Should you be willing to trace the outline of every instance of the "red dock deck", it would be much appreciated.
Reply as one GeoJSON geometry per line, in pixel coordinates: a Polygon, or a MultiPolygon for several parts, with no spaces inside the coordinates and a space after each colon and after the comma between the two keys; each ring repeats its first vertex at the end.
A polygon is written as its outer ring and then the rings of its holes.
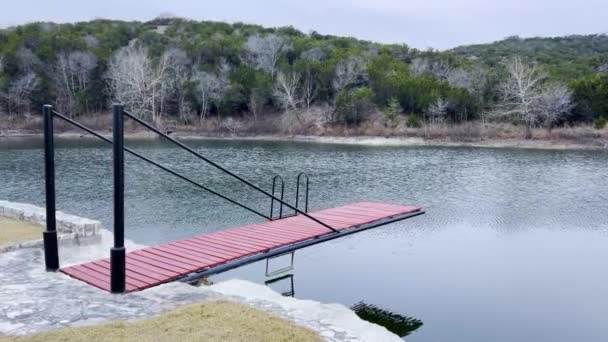
{"type": "MultiPolygon", "coordinates": [[[[134,292],[179,279],[191,274],[221,267],[225,268],[233,263],[248,257],[257,256],[256,260],[262,260],[267,253],[283,248],[301,248],[311,245],[310,240],[328,237],[337,234],[302,215],[298,215],[268,222],[248,225],[223,231],[215,232],[129,252],[126,256],[126,292],[134,292]]],[[[342,234],[375,227],[409,217],[422,212],[419,207],[364,202],[310,213],[310,215],[333,227],[342,234]]],[[[84,264],[62,268],[63,273],[106,291],[110,291],[110,259],[104,259],[84,264]]]]}

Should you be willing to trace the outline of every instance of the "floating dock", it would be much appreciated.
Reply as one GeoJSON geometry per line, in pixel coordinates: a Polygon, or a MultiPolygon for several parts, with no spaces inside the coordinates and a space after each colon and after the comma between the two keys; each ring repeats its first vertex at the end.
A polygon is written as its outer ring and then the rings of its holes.
{"type": "MultiPolygon", "coordinates": [[[[218,273],[250,263],[286,253],[325,241],[377,227],[424,213],[420,207],[364,202],[308,213],[313,217],[333,226],[337,232],[332,231],[303,215],[298,215],[266,222],[201,235],[156,246],[132,251],[126,254],[126,292],[138,291],[172,281],[205,276],[218,273]]],[[[111,265],[110,258],[63,268],[61,272],[105,291],[111,291],[111,265]]]]}

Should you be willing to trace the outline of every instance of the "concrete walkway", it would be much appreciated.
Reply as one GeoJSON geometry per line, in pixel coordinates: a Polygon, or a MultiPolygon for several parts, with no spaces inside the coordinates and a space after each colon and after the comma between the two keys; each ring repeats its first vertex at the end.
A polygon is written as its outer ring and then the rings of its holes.
{"type": "MultiPolygon", "coordinates": [[[[326,304],[283,297],[264,286],[240,280],[233,280],[206,287],[195,287],[182,283],[176,282],[139,292],[122,295],[113,295],[59,273],[49,273],[44,270],[43,250],[37,248],[29,248],[0,254],[0,334],[12,334],[19,335],[51,329],[110,321],[146,318],[181,305],[217,299],[234,300],[275,314],[316,331],[328,341],[403,341],[380,326],[361,321],[349,308],[336,304],[326,304]]],[[[87,246],[61,246],[60,259],[63,266],[106,257],[112,240],[109,232],[101,230],[101,243],[87,246]]],[[[127,250],[144,247],[127,242],[127,250]]]]}

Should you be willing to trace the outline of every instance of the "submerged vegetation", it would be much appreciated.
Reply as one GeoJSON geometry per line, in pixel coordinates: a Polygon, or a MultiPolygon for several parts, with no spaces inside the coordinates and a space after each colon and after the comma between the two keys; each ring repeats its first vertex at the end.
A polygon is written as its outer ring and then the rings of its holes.
{"type": "Polygon", "coordinates": [[[0,115],[12,123],[31,120],[45,103],[51,103],[60,111],[72,117],[82,116],[93,117],[106,113],[112,101],[120,101],[136,114],[160,124],[170,122],[184,126],[211,127],[229,132],[318,133],[327,129],[350,129],[377,124],[379,133],[435,126],[449,126],[472,122],[508,122],[524,129],[527,137],[533,137],[532,129],[587,124],[602,130],[608,119],[608,36],[600,35],[524,39],[513,37],[491,44],[461,47],[445,52],[416,50],[405,45],[388,45],[312,32],[307,34],[290,27],[270,28],[240,23],[203,22],[174,18],[159,18],[145,23],[102,20],[69,24],[35,23],[0,30],[0,115]]]}
{"type": "Polygon", "coordinates": [[[359,302],[352,307],[352,309],[361,319],[384,327],[388,330],[400,337],[405,337],[423,326],[423,322],[417,318],[403,316],[364,302],[359,302]]]}

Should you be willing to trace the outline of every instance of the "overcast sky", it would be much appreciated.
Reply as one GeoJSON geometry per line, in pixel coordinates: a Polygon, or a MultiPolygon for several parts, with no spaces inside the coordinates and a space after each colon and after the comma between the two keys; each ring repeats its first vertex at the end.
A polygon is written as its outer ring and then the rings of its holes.
{"type": "Polygon", "coordinates": [[[4,27],[35,21],[73,22],[98,18],[149,20],[163,13],[195,19],[235,22],[240,21],[268,26],[278,26],[291,25],[306,32],[314,30],[324,34],[346,35],[380,42],[403,43],[422,49],[430,48],[444,49],[463,44],[489,42],[513,35],[527,36],[557,36],[571,34],[608,33],[608,0],[365,0],[302,0],[298,1],[276,0],[104,0],[97,1],[79,0],[2,0],[4,3],[0,12],[0,26],[4,27]]]}

